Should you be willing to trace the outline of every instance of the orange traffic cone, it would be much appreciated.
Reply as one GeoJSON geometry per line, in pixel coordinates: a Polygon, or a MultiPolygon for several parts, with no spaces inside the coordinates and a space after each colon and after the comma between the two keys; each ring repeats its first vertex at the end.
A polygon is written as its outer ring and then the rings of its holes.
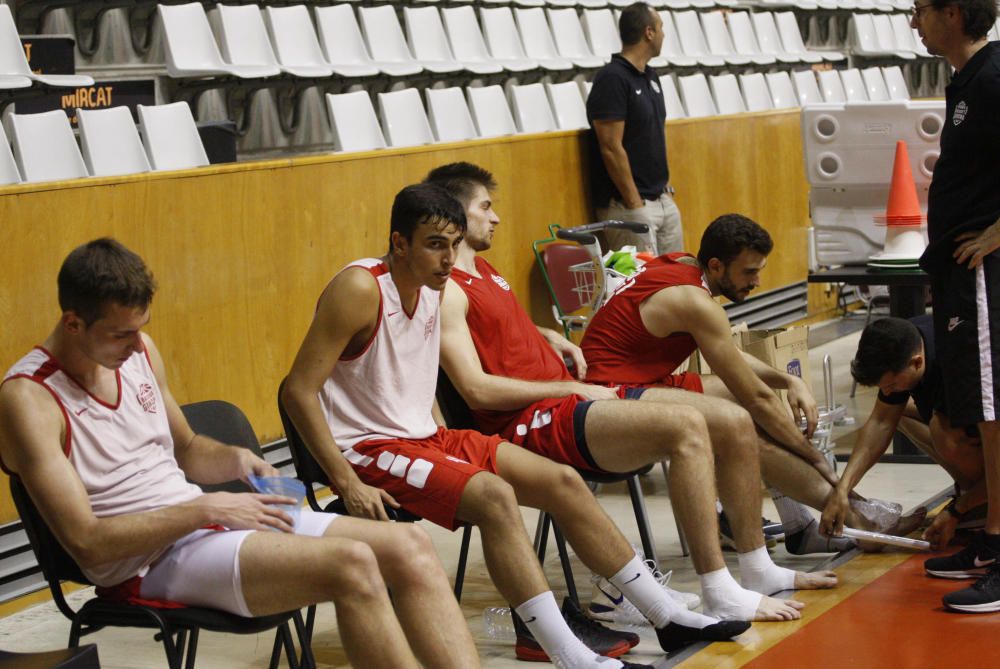
{"type": "Polygon", "coordinates": [[[892,179],[890,187],[885,219],[888,226],[907,226],[918,225],[923,221],[915,184],[912,174],[906,143],[900,139],[896,145],[892,179]]]}

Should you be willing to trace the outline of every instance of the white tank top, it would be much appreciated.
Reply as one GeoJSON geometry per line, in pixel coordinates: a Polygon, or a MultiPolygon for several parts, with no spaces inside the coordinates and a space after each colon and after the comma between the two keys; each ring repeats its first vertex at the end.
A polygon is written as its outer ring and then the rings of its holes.
{"type": "Polygon", "coordinates": [[[354,445],[369,439],[388,438],[425,439],[437,431],[432,412],[438,369],[440,338],[439,293],[422,286],[412,315],[405,311],[387,265],[379,259],[363,259],[346,267],[364,267],[375,277],[380,291],[380,309],[374,334],[361,352],[350,358],[342,357],[320,392],[320,398],[332,435],[349,461],[356,462],[361,456],[352,457],[354,445]]]}
{"type": "MultiPolygon", "coordinates": [[[[62,410],[67,425],[63,449],[84,485],[94,514],[100,518],[148,511],[189,501],[203,494],[199,487],[188,482],[176,461],[164,402],[146,353],[133,354],[116,373],[119,391],[117,405],[111,405],[93,396],[63,370],[55,359],[44,349],[37,347],[15,364],[5,375],[5,381],[12,378],[28,378],[42,385],[50,391],[62,410]]],[[[114,586],[144,571],[167,547],[156,552],[90,568],[84,572],[96,585],[114,586]]]]}

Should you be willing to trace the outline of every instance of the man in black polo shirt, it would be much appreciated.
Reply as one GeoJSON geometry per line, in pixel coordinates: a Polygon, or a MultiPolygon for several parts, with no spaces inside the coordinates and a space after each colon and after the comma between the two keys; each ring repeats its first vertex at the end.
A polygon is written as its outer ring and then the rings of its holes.
{"type": "Polygon", "coordinates": [[[995,0],[916,0],[912,22],[930,53],[944,57],[957,72],[946,90],[947,107],[939,155],[929,193],[928,230],[930,244],[920,263],[931,276],[934,301],[934,324],[937,352],[943,374],[945,412],[955,426],[978,426],[982,444],[989,505],[984,535],[968,548],[949,558],[956,569],[964,566],[989,567],[984,577],[973,587],[946,595],[942,601],[951,609],[969,612],[1000,611],[1000,488],[1000,427],[997,414],[1000,398],[1000,314],[995,313],[1000,306],[1000,181],[1000,48],[986,38],[998,15],[995,0]]]}
{"type": "MultiPolygon", "coordinates": [[[[662,19],[647,3],[638,2],[624,9],[618,22],[623,48],[595,77],[587,102],[587,109],[591,130],[589,134],[592,196],[598,220],[620,220],[647,223],[654,236],[657,253],[682,251],[684,247],[680,214],[671,196],[664,131],[666,109],[657,74],[646,63],[659,55],[664,37],[662,19]]],[[[609,245],[614,249],[633,241],[633,236],[627,232],[611,230],[606,232],[609,245]]]]}
{"type": "MultiPolygon", "coordinates": [[[[944,405],[941,367],[937,364],[932,316],[922,315],[911,319],[887,318],[872,322],[862,333],[856,355],[851,365],[851,373],[860,385],[879,387],[878,398],[867,421],[861,429],[847,465],[823,512],[820,531],[824,534],[839,534],[843,527],[851,492],[865,474],[885,452],[898,428],[955,479],[956,495],[946,509],[938,515],[923,536],[939,549],[948,545],[963,514],[986,502],[982,452],[976,431],[952,426],[951,421],[941,411],[944,405]]],[[[957,565],[949,558],[931,558],[926,564],[929,574],[948,578],[970,577],[976,572],[967,565],[957,565]]]]}

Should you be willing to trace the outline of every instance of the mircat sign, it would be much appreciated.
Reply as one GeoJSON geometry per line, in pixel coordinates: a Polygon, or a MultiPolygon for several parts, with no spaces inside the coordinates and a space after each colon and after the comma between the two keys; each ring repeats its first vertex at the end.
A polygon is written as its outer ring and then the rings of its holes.
{"type": "MultiPolygon", "coordinates": [[[[128,106],[135,120],[137,104],[155,105],[155,79],[128,79],[96,82],[93,86],[71,89],[55,89],[41,96],[21,99],[16,102],[16,113],[37,113],[60,109],[64,111],[74,127],[77,122],[75,112],[76,108],[87,109],[103,109],[118,106],[128,106]]],[[[21,36],[22,45],[32,71],[39,74],[75,74],[75,46],[73,38],[58,36],[21,36]]]]}

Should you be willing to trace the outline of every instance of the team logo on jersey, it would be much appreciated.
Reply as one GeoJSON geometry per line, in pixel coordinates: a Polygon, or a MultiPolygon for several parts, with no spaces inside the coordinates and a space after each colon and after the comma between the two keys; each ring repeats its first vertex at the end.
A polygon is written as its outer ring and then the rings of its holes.
{"type": "Polygon", "coordinates": [[[650,83],[653,89],[657,94],[661,94],[661,90],[657,81],[653,80],[650,83]]]}
{"type": "Polygon", "coordinates": [[[432,315],[425,324],[424,333],[425,340],[429,339],[434,330],[436,322],[436,315],[432,315]]]}
{"type": "Polygon", "coordinates": [[[143,383],[139,387],[139,389],[136,395],[137,401],[146,413],[157,413],[157,406],[155,394],[152,385],[143,383]]]}
{"type": "Polygon", "coordinates": [[[953,115],[953,124],[956,126],[960,124],[965,118],[968,112],[968,104],[964,101],[959,101],[954,110],[953,115]]]}
{"type": "Polygon", "coordinates": [[[510,291],[510,286],[503,277],[493,274],[492,273],[491,277],[493,281],[505,291],[510,291]]]}

